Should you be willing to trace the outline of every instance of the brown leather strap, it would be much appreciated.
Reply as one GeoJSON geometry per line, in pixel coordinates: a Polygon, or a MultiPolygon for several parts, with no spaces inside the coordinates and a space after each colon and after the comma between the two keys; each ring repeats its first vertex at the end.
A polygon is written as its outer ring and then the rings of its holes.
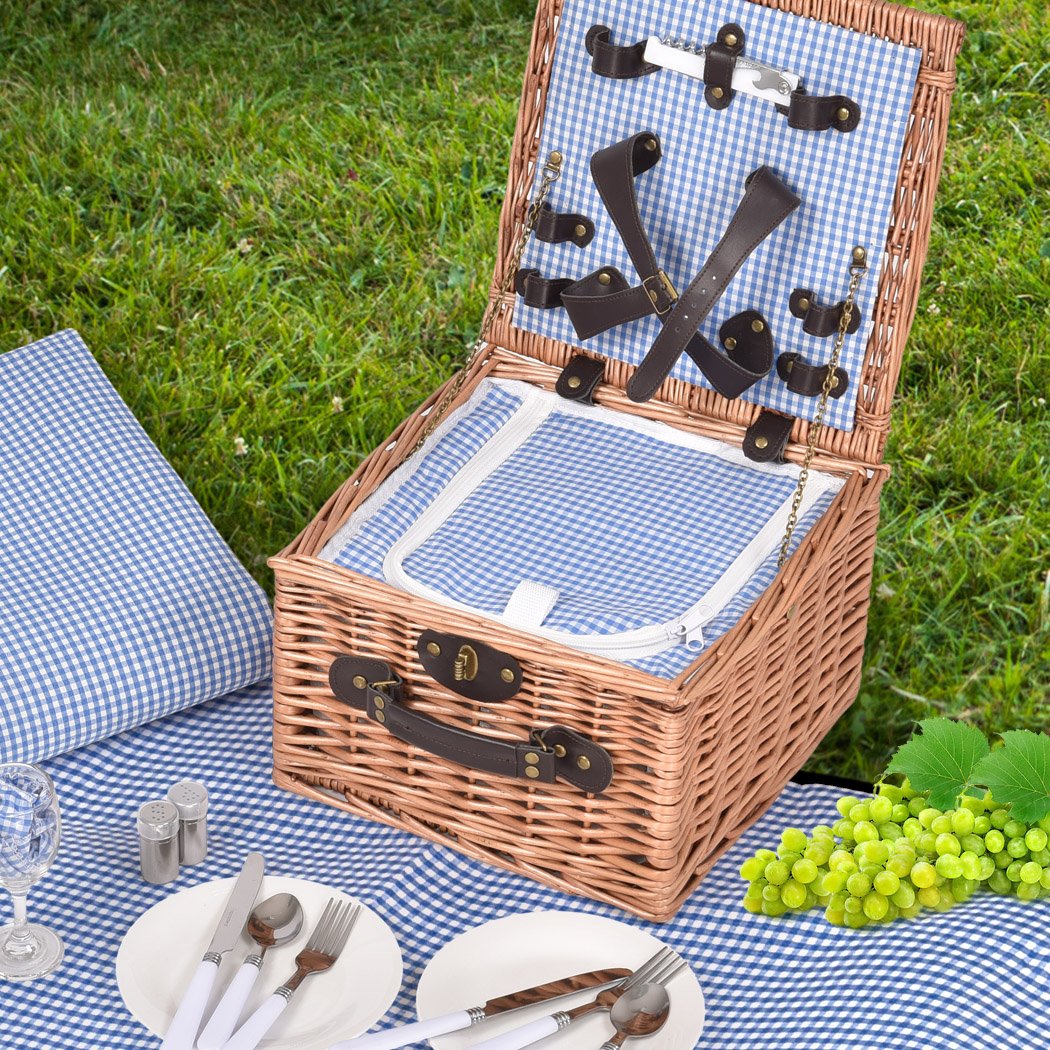
{"type": "Polygon", "coordinates": [[[510,742],[450,726],[405,706],[405,683],[385,662],[371,658],[340,656],[333,661],[329,673],[329,682],[334,696],[408,744],[452,762],[485,772],[543,783],[563,780],[591,794],[599,794],[607,788],[613,776],[613,763],[605,750],[569,727],[555,724],[534,732],[526,742],[510,742]]]}
{"type": "MultiPolygon", "coordinates": [[[[777,368],[778,374],[792,392],[808,397],[816,397],[822,393],[828,366],[816,366],[808,364],[798,353],[782,353],[777,360],[777,368]]],[[[836,399],[841,398],[846,391],[849,381],[848,373],[838,366],[835,370],[835,379],[828,396],[836,399]]]]}
{"type": "Polygon", "coordinates": [[[859,124],[861,116],[860,105],[845,95],[815,96],[808,95],[801,88],[791,93],[788,107],[777,106],[779,111],[786,114],[789,126],[797,130],[822,131],[832,128],[845,133],[852,132],[859,124]]]}
{"type": "Polygon", "coordinates": [[[543,278],[539,270],[532,268],[523,268],[518,270],[515,276],[515,289],[522,298],[526,305],[541,309],[549,309],[563,306],[561,297],[565,289],[573,284],[572,279],[558,278],[543,278]]]}
{"type": "Polygon", "coordinates": [[[561,291],[561,300],[580,339],[586,340],[604,331],[652,314],[656,310],[645,286],[630,286],[620,271],[613,267],[602,267],[561,291]]]}
{"type": "Polygon", "coordinates": [[[712,109],[722,110],[728,107],[735,94],[732,88],[732,81],[738,57],[744,52],[745,38],[743,29],[738,24],[727,24],[720,29],[717,40],[705,48],[705,65],[703,77],[705,85],[704,99],[712,109]]]}
{"type": "Polygon", "coordinates": [[[745,455],[750,459],[757,462],[779,462],[783,460],[784,453],[795,421],[794,417],[784,416],[764,408],[745,433],[742,448],[745,455]]]}
{"type": "Polygon", "coordinates": [[[628,79],[643,76],[656,71],[659,67],[644,61],[645,40],[626,46],[611,44],[611,29],[607,26],[595,24],[588,32],[585,38],[585,45],[588,52],[592,57],[592,71],[600,76],[618,79],[628,79]]]}
{"type": "Polygon", "coordinates": [[[566,399],[586,404],[594,404],[593,393],[604,377],[605,365],[604,361],[580,354],[573,356],[560,374],[555,385],[555,392],[566,399]]]}
{"type": "MultiPolygon", "coordinates": [[[[791,314],[803,321],[803,330],[808,334],[823,338],[836,334],[838,330],[844,306],[844,300],[832,306],[821,305],[817,301],[814,293],[811,289],[797,288],[790,294],[789,307],[791,314]]],[[[862,320],[861,311],[854,307],[847,330],[847,334],[853,334],[859,329],[862,320]]]]}
{"type": "Polygon", "coordinates": [[[554,211],[545,201],[538,211],[533,231],[537,240],[547,243],[560,243],[571,242],[582,248],[587,246],[593,238],[595,233],[594,223],[584,215],[576,213],[560,213],[554,211]]]}
{"type": "MultiPolygon", "coordinates": [[[[634,401],[645,401],[651,398],[670,373],[681,355],[698,334],[696,330],[709,313],[741,266],[763,240],[800,206],[802,200],[787,187],[769,167],[763,166],[749,176],[744,196],[721,240],[701,270],[664,319],[664,325],[646,356],[627,384],[627,394],[634,401]]],[[[729,373],[728,379],[741,378],[735,375],[736,369],[726,369],[729,373]]],[[[708,374],[713,386],[716,381],[708,374]]],[[[728,392],[724,396],[739,396],[728,392]]],[[[721,360],[708,363],[719,365],[721,360]]]]}

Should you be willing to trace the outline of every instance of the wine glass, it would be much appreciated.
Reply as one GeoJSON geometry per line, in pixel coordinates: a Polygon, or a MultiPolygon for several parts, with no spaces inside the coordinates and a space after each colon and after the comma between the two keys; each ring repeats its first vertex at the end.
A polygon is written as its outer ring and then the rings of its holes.
{"type": "Polygon", "coordinates": [[[16,981],[27,981],[53,972],[61,963],[64,951],[62,940],[51,930],[37,924],[28,923],[26,917],[26,899],[29,889],[49,868],[58,850],[61,826],[58,800],[52,780],[42,769],[28,764],[0,764],[0,883],[10,892],[13,902],[14,922],[0,928],[0,978],[16,981]]]}

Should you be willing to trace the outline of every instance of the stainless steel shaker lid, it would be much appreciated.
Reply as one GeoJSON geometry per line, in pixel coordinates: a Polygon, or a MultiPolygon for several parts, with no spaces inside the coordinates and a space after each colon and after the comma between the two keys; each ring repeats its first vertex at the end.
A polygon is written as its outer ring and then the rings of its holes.
{"type": "Polygon", "coordinates": [[[168,799],[176,808],[181,819],[191,821],[202,819],[208,813],[208,794],[204,785],[194,781],[184,780],[169,788],[168,799]]]}
{"type": "Polygon", "coordinates": [[[171,802],[164,800],[155,800],[145,804],[140,808],[137,821],[139,834],[148,841],[166,841],[178,833],[180,819],[178,810],[171,802]]]}

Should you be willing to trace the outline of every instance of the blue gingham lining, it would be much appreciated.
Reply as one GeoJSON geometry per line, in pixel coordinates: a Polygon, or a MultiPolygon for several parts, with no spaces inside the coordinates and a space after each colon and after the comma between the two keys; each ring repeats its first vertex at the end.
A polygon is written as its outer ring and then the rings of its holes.
{"type": "MultiPolygon", "coordinates": [[[[804,203],[747,261],[700,329],[716,346],[718,326],[736,312],[756,307],[769,319],[779,352],[798,352],[812,365],[827,361],[833,340],[806,335],[787,305],[795,287],[812,288],[819,303],[835,304],[845,296],[852,247],[865,245],[874,264],[856,299],[865,323],[846,340],[841,361],[851,380],[844,397],[830,402],[826,423],[842,430],[853,429],[858,387],[903,144],[922,52],[864,34],[738,0],[704,0],[690,5],[677,0],[567,0],[559,32],[539,155],[562,151],[564,167],[548,201],[556,211],[583,212],[596,223],[596,235],[589,245],[529,243],[522,266],[538,268],[544,276],[579,278],[605,265],[618,267],[632,284],[639,279],[591,179],[589,164],[592,153],[647,128],[660,136],[664,155],[658,165],[635,180],[640,211],[657,259],[680,291],[690,283],[721,237],[744,192],[744,178],[759,165],[770,165],[801,197],[804,203]],[[726,111],[714,112],[703,102],[703,83],[665,69],[634,80],[613,80],[593,74],[583,38],[594,23],[610,26],[614,44],[631,44],[652,35],[668,35],[703,46],[729,21],[745,28],[747,56],[800,73],[810,95],[844,94],[858,101],[863,117],[853,133],[794,131],[772,104],[738,93],[726,111]]],[[[651,316],[586,340],[586,349],[637,365],[659,332],[659,321],[651,316]]],[[[813,418],[817,399],[792,394],[774,371],[742,397],[790,415],[813,418]]],[[[517,298],[514,323],[525,329],[575,345],[581,344],[564,310],[528,308],[517,298]]],[[[685,354],[672,374],[679,379],[710,386],[685,354]]]]}
{"type": "Polygon", "coordinates": [[[0,761],[36,761],[268,676],[271,615],[265,595],[238,562],[191,495],[117,395],[77,333],[68,330],[0,357],[0,761]]]}
{"type": "MultiPolygon", "coordinates": [[[[727,631],[773,579],[786,510],[797,483],[797,467],[751,464],[731,447],[686,436],[671,428],[599,409],[585,409],[517,381],[485,380],[468,403],[440,427],[421,456],[399,469],[348,521],[321,552],[321,557],[367,575],[405,586],[391,568],[391,558],[428,509],[461,483],[466,493],[423,542],[411,545],[400,564],[404,577],[436,600],[500,617],[521,583],[550,588],[559,596],[541,628],[577,636],[616,634],[676,621],[715,586],[746,547],[766,537],[757,566],[736,583],[728,605],[703,627],[702,638],[688,645],[663,642],[661,651],[623,660],[659,677],[673,677],[691,663],[703,646],[727,631]],[[478,480],[478,461],[499,433],[529,411],[542,420],[497,468],[478,480]]],[[[806,511],[796,535],[796,544],[827,507],[842,482],[813,473],[808,491],[816,500],[806,511]]]]}
{"type": "MultiPolygon", "coordinates": [[[[0,1047],[22,1050],[155,1050],[158,1041],[132,1019],[120,1000],[113,968],[119,941],[142,912],[172,893],[209,880],[235,875],[248,850],[261,850],[271,874],[315,879],[361,897],[391,924],[405,960],[405,985],[381,1026],[415,1020],[414,997],[421,971],[441,946],[466,929],[507,914],[543,909],[569,910],[607,916],[651,932],[690,960],[706,997],[706,1025],[697,1050],[1032,1050],[1045,1028],[1045,1003],[1050,1001],[1050,901],[1026,903],[982,893],[948,913],[856,932],[829,926],[818,912],[780,921],[747,914],[740,905],[745,886],[736,873],[741,861],[759,847],[775,844],[783,827],[825,824],[841,791],[832,787],[792,785],[713,869],[671,922],[658,926],[628,916],[613,907],[570,897],[415,838],[277,789],[270,778],[271,697],[265,684],[175,715],[46,763],[64,807],[64,839],[54,868],[30,893],[30,918],[52,926],[66,939],[66,960],[49,979],[18,985],[0,984],[0,1047]],[[189,774],[203,781],[211,791],[210,856],[203,865],[185,869],[172,887],[149,886],[138,876],[134,817],[137,806],[189,774]],[[1008,1003],[1009,1010],[989,1009],[989,1003],[1008,1003]]],[[[265,972],[279,976],[288,960],[275,953],[265,972]]],[[[7,919],[8,902],[0,895],[0,924],[7,919]]]]}

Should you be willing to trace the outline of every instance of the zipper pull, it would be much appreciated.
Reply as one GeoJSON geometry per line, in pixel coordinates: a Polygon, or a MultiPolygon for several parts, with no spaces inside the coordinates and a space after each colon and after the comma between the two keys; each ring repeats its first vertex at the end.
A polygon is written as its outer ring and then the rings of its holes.
{"type": "Polygon", "coordinates": [[[677,627],[671,637],[680,644],[683,644],[692,649],[698,651],[704,648],[704,642],[702,626],[698,624],[692,627],[690,627],[684,623],[680,623],[677,627]]]}

